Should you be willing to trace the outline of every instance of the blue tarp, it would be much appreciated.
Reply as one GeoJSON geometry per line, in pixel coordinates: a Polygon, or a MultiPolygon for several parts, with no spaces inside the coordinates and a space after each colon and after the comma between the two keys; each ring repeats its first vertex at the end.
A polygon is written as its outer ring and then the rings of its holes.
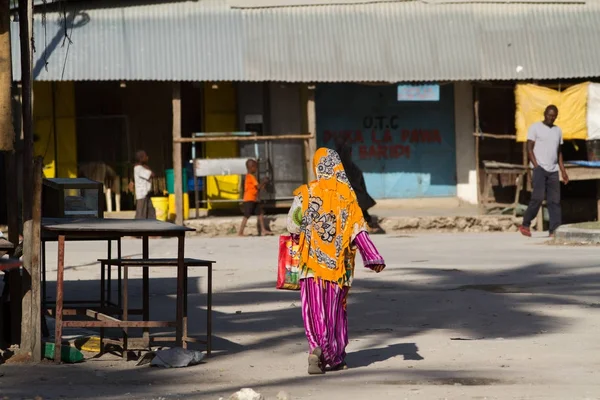
{"type": "Polygon", "coordinates": [[[600,161],[568,161],[567,165],[568,164],[573,164],[581,166],[596,168],[600,168],[600,161]]]}

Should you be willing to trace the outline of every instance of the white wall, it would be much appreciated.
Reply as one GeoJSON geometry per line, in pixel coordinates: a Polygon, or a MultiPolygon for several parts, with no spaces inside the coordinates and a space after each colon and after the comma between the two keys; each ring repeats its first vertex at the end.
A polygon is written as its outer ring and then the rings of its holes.
{"type": "Polygon", "coordinates": [[[478,197],[477,192],[476,161],[475,153],[474,128],[473,93],[472,85],[468,82],[458,82],[454,84],[455,108],[456,159],[457,187],[457,197],[461,200],[473,204],[477,204],[478,197]]]}

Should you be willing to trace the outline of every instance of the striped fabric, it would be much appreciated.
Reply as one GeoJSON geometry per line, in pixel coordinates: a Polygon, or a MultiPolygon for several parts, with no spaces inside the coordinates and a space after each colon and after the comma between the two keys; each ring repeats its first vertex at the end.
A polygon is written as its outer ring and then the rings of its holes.
{"type": "Polygon", "coordinates": [[[302,308],[302,316],[304,321],[305,331],[311,352],[317,347],[321,347],[323,354],[323,366],[327,365],[334,367],[342,363],[346,355],[345,349],[348,343],[346,299],[350,287],[341,287],[336,283],[318,280],[314,278],[307,278],[300,281],[302,308]]]}
{"type": "Polygon", "coordinates": [[[362,231],[358,234],[354,240],[354,244],[357,246],[362,257],[364,266],[368,267],[385,264],[384,260],[371,240],[367,232],[362,231]]]}

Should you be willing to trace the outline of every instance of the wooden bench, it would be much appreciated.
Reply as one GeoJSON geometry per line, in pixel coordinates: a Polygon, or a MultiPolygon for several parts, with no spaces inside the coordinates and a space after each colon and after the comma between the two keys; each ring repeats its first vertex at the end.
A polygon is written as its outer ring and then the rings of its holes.
{"type": "MultiPolygon", "coordinates": [[[[183,295],[184,301],[183,326],[183,347],[187,348],[187,342],[206,344],[207,355],[211,355],[212,347],[212,271],[214,261],[203,260],[199,259],[185,258],[184,263],[183,295]],[[188,306],[187,297],[188,292],[187,281],[189,267],[202,267],[207,268],[207,309],[206,332],[206,340],[200,340],[188,336],[188,325],[187,310],[188,306]]],[[[118,259],[99,259],[101,266],[101,307],[107,306],[105,270],[115,266],[123,269],[122,279],[121,300],[122,307],[120,311],[122,322],[127,321],[130,313],[139,313],[139,310],[130,310],[128,299],[128,268],[133,267],[141,268],[160,267],[178,267],[178,260],[174,258],[164,258],[138,259],[120,258],[118,259]]],[[[149,321],[149,285],[148,274],[144,274],[143,285],[143,304],[141,312],[144,321],[149,321]]],[[[175,337],[150,337],[148,325],[144,329],[143,342],[145,347],[149,347],[151,341],[157,342],[174,341],[175,337]]],[[[127,328],[123,327],[123,339],[121,343],[124,357],[126,357],[128,344],[127,328]]],[[[104,341],[103,330],[101,328],[101,340],[104,341]]]]}

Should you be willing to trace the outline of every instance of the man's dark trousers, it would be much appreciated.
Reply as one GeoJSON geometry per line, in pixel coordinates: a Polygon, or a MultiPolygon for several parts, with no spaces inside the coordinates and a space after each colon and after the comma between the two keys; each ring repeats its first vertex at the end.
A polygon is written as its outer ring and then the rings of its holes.
{"type": "Polygon", "coordinates": [[[533,190],[532,197],[523,219],[523,226],[529,228],[533,219],[535,219],[543,202],[545,197],[549,213],[549,229],[552,234],[560,225],[561,221],[560,190],[560,180],[558,172],[548,172],[538,165],[533,172],[532,182],[533,190]]]}

